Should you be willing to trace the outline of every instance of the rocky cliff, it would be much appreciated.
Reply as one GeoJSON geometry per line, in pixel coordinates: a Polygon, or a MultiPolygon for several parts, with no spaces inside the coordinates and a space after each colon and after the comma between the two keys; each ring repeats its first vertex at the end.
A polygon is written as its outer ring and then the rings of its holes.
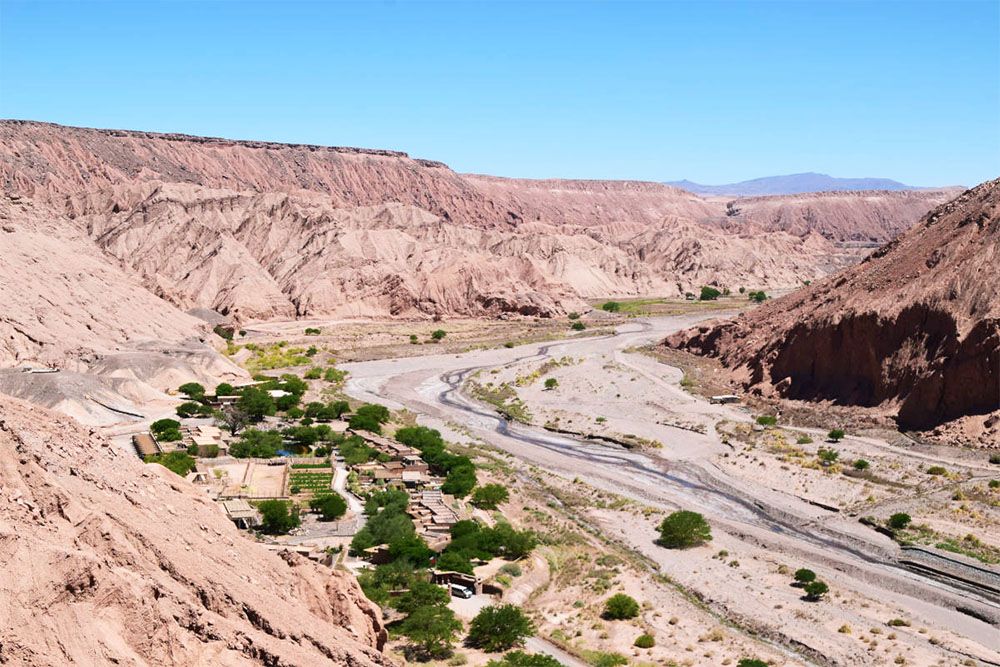
{"type": "Polygon", "coordinates": [[[918,224],[856,266],[726,323],[708,325],[672,336],[666,344],[720,358],[746,388],[791,399],[828,400],[838,404],[892,409],[904,429],[926,429],[963,417],[975,422],[971,430],[981,442],[1000,443],[1000,310],[1000,179],[980,185],[930,212],[918,224]]]}
{"type": "Polygon", "coordinates": [[[353,578],[293,555],[271,553],[238,532],[214,503],[192,485],[158,465],[147,465],[70,419],[6,398],[0,406],[0,560],[0,664],[38,667],[73,665],[273,665],[311,667],[319,665],[375,666],[388,664],[380,650],[386,638],[379,610],[365,598],[353,578]]]}
{"type": "Polygon", "coordinates": [[[529,180],[458,174],[443,164],[388,151],[227,140],[179,135],[63,127],[44,123],[0,120],[0,178],[6,198],[0,212],[5,231],[0,240],[19,259],[0,267],[0,286],[8,287],[17,312],[0,314],[0,362],[55,358],[77,349],[115,352],[141,337],[174,340],[204,331],[205,325],[178,312],[212,310],[242,320],[301,317],[554,315],[583,308],[586,298],[679,295],[708,283],[731,287],[768,288],[795,286],[858,260],[865,250],[844,247],[843,240],[890,238],[948,195],[942,192],[799,196],[793,199],[709,200],[664,184],[623,181],[529,180]],[[39,298],[15,297],[29,282],[46,285],[39,298]]]}

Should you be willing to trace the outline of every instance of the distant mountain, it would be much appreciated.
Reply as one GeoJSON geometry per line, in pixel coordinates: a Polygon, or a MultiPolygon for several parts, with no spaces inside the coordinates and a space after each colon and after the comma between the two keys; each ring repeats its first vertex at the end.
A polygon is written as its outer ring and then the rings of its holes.
{"type": "Polygon", "coordinates": [[[741,182],[721,185],[704,185],[685,180],[666,183],[697,194],[708,195],[723,195],[746,196],[795,194],[812,192],[833,191],[882,190],[893,191],[919,189],[890,179],[876,178],[839,178],[819,173],[810,172],[779,176],[764,177],[741,182]]]}

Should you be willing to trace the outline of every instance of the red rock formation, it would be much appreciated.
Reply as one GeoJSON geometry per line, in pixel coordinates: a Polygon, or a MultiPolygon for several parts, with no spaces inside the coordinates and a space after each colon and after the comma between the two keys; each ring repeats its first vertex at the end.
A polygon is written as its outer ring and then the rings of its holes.
{"type": "MultiPolygon", "coordinates": [[[[892,408],[902,428],[923,430],[960,417],[988,414],[1000,410],[1000,179],[977,186],[928,214],[921,222],[859,265],[768,304],[733,321],[700,327],[672,336],[666,344],[720,358],[745,387],[791,399],[829,400],[839,404],[892,408]]],[[[978,418],[980,440],[1000,442],[997,417],[978,418]]]]}
{"type": "Polygon", "coordinates": [[[205,328],[176,310],[211,309],[244,320],[317,316],[494,316],[505,313],[550,316],[585,307],[584,298],[679,295],[708,283],[731,287],[770,288],[795,286],[859,259],[858,251],[837,247],[837,239],[889,234],[914,222],[921,206],[931,207],[942,193],[865,193],[861,195],[782,198],[774,214],[767,199],[747,200],[745,213],[726,215],[725,200],[708,200],[663,184],[624,181],[524,180],[457,174],[444,165],[395,152],[203,138],[178,135],[62,127],[43,123],[0,121],[0,184],[19,203],[0,208],[3,223],[26,234],[0,237],[20,258],[16,266],[0,265],[0,283],[44,282],[48,293],[24,312],[0,313],[0,361],[56,358],[70,350],[68,330],[80,331],[79,349],[112,352],[143,335],[172,341],[205,328]],[[71,280],[78,259],[88,261],[86,273],[100,280],[71,280]],[[850,219],[864,221],[852,233],[850,219]],[[33,315],[45,311],[44,323],[33,315]]]}
{"type": "Polygon", "coordinates": [[[380,651],[386,638],[379,609],[365,598],[353,577],[290,554],[279,556],[242,536],[214,503],[192,485],[158,465],[147,465],[71,420],[10,398],[0,403],[0,547],[0,664],[35,666],[98,665],[347,665],[358,667],[389,664],[380,651]]]}

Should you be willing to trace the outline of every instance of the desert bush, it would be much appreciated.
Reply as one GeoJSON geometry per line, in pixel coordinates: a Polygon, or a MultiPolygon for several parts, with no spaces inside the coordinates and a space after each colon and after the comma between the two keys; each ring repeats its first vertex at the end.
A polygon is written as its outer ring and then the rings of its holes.
{"type": "Polygon", "coordinates": [[[187,474],[195,469],[196,463],[195,459],[184,451],[175,451],[173,452],[147,455],[144,460],[147,463],[156,463],[165,467],[181,477],[185,477],[187,474]]]}
{"type": "Polygon", "coordinates": [[[772,426],[777,424],[777,417],[770,415],[761,415],[756,418],[756,423],[763,426],[772,426]]]}
{"type": "Polygon", "coordinates": [[[653,636],[647,633],[644,633],[636,638],[634,644],[637,648],[646,649],[652,648],[655,644],[655,640],[653,636]]]}
{"type": "Polygon", "coordinates": [[[891,529],[898,530],[905,529],[911,522],[911,516],[905,513],[895,513],[889,517],[888,522],[891,529]]]}
{"type": "Polygon", "coordinates": [[[870,467],[870,463],[866,460],[862,459],[856,459],[853,464],[853,468],[856,470],[862,471],[866,470],[870,467]]]}
{"type": "Polygon", "coordinates": [[[816,574],[811,570],[804,568],[800,568],[794,573],[793,577],[796,582],[803,585],[812,582],[816,580],[816,574]]]}
{"type": "Polygon", "coordinates": [[[941,466],[932,466],[927,469],[927,474],[935,476],[941,476],[947,474],[947,469],[941,466]]]}
{"type": "Polygon", "coordinates": [[[702,515],[695,512],[682,510],[674,512],[664,519],[659,527],[660,537],[657,544],[669,548],[686,548],[698,545],[711,540],[711,534],[709,525],[702,515]]]}
{"type": "Polygon", "coordinates": [[[544,388],[547,390],[551,390],[555,389],[558,385],[558,380],[555,378],[547,378],[544,383],[544,388]]]}
{"type": "Polygon", "coordinates": [[[586,327],[582,321],[577,320],[573,322],[570,328],[575,331],[582,331],[586,329],[586,327]]]}
{"type": "Polygon", "coordinates": [[[437,329],[431,333],[431,338],[435,341],[439,341],[443,340],[446,336],[446,332],[441,329],[437,329]]]}
{"type": "Polygon", "coordinates": [[[639,615],[640,608],[638,602],[632,597],[622,593],[619,593],[612,596],[606,601],[602,617],[609,620],[625,620],[634,618],[639,615]]]}
{"type": "Polygon", "coordinates": [[[806,594],[805,597],[808,601],[819,601],[829,590],[828,585],[821,581],[817,580],[806,584],[803,588],[806,594]]]}
{"type": "Polygon", "coordinates": [[[608,301],[601,305],[601,309],[607,312],[619,312],[621,308],[621,303],[614,301],[608,301]]]}
{"type": "Polygon", "coordinates": [[[712,300],[717,300],[722,293],[721,291],[713,287],[709,286],[703,286],[700,292],[699,299],[703,301],[712,300]]]}
{"type": "Polygon", "coordinates": [[[845,433],[843,429],[836,428],[829,431],[827,438],[833,442],[837,442],[845,437],[845,433]]]}

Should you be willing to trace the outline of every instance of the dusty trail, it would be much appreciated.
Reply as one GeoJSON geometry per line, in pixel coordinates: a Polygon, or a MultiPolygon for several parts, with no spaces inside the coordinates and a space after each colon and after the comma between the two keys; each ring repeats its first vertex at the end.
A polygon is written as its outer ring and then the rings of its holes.
{"type": "MultiPolygon", "coordinates": [[[[670,395],[671,408],[713,423],[723,419],[748,422],[751,415],[735,407],[711,405],[687,394],[676,385],[680,372],[624,350],[655,341],[704,317],[689,315],[640,321],[624,325],[614,335],[571,339],[564,342],[528,345],[517,348],[351,364],[343,366],[352,373],[346,389],[352,396],[408,408],[421,416],[420,422],[457,435],[449,425],[460,424],[464,430],[549,472],[570,479],[581,477],[594,486],[665,510],[681,506],[703,512],[713,524],[751,544],[793,555],[808,563],[820,564],[835,569],[857,590],[912,610],[983,648],[973,654],[988,664],[1000,664],[1000,634],[996,627],[956,609],[971,609],[985,617],[1000,618],[998,601],[911,572],[896,562],[897,546],[858,529],[855,525],[793,496],[754,486],[725,474],[710,458],[726,450],[712,430],[701,434],[678,428],[667,453],[647,454],[512,423],[461,393],[462,384],[478,370],[568,355],[610,355],[614,361],[643,376],[670,395]]],[[[638,550],[647,552],[651,538],[622,528],[620,535],[638,550]]]]}

